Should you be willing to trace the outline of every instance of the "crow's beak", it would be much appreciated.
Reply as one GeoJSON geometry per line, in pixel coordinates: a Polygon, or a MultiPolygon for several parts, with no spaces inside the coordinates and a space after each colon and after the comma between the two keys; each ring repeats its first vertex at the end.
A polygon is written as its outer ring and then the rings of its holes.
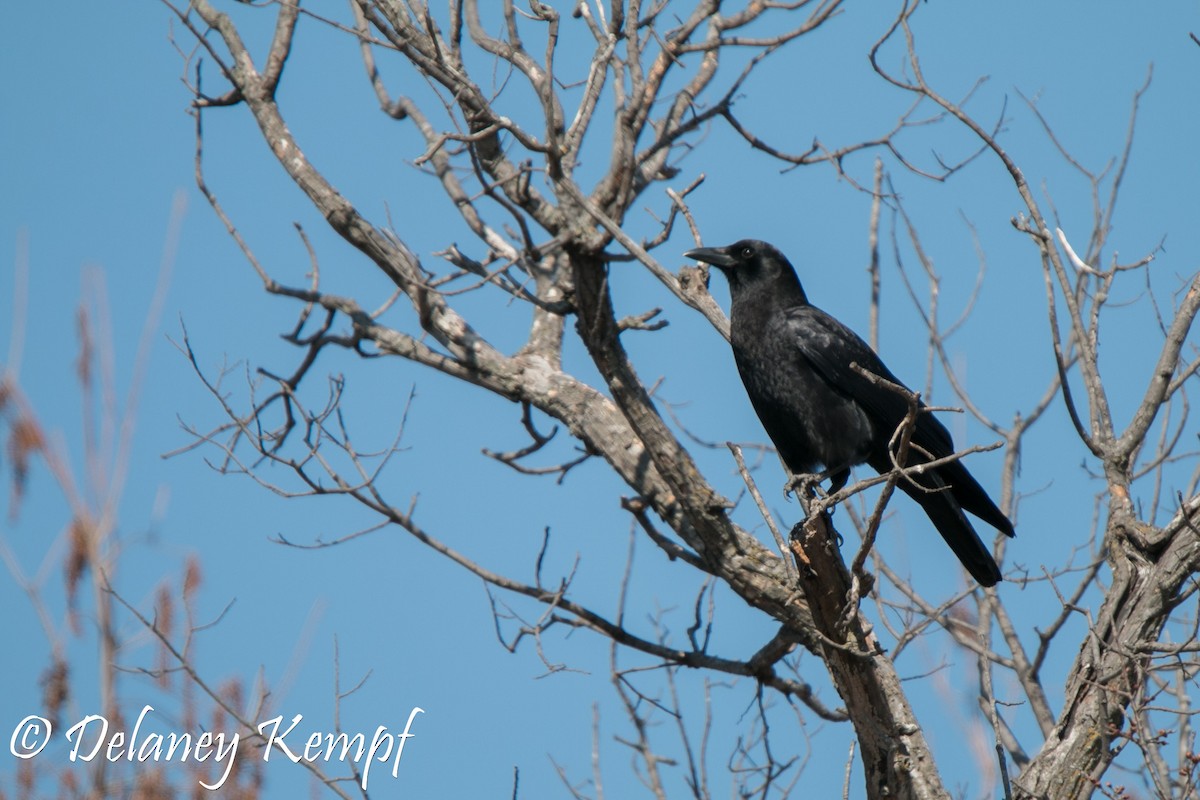
{"type": "Polygon", "coordinates": [[[684,252],[684,257],[712,265],[721,268],[731,268],[737,265],[737,259],[730,255],[727,248],[699,248],[684,252]]]}

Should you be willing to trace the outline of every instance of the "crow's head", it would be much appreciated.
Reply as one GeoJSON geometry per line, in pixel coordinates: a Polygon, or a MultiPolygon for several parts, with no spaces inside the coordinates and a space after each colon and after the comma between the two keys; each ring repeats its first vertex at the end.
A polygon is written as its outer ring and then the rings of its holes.
{"type": "Polygon", "coordinates": [[[744,239],[724,247],[694,249],[684,253],[684,257],[693,259],[716,267],[724,273],[733,288],[758,284],[774,284],[798,287],[798,279],[790,262],[777,248],[762,240],[744,239]]]}

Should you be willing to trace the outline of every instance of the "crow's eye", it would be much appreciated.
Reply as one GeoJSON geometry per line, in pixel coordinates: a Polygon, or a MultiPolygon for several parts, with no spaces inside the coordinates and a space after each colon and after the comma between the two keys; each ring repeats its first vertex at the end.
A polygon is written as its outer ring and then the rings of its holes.
{"type": "Polygon", "coordinates": [[[741,248],[740,253],[741,257],[745,258],[749,258],[753,256],[755,252],[753,247],[749,246],[745,246],[741,248]]]}

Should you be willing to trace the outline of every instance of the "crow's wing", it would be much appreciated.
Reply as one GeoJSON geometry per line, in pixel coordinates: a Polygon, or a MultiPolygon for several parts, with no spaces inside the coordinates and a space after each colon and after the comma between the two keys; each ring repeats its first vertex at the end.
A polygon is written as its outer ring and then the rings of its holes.
{"type": "MultiPolygon", "coordinates": [[[[849,365],[856,363],[865,370],[898,385],[905,386],[882,362],[870,347],[850,329],[826,313],[812,306],[790,308],[787,317],[790,335],[800,353],[832,388],[858,404],[878,426],[877,434],[880,438],[872,465],[881,472],[890,468],[885,455],[888,441],[907,413],[907,401],[897,392],[874,384],[849,365]]],[[[927,489],[951,487],[956,503],[1008,535],[1013,536],[1013,526],[959,460],[939,467],[936,475],[913,478],[927,489]]],[[[929,412],[918,416],[911,442],[937,459],[955,453],[951,436],[944,426],[929,412]]],[[[951,515],[932,502],[927,503],[911,491],[935,522],[944,522],[939,528],[954,547],[952,537],[946,532],[955,522],[951,515]]],[[[907,492],[911,487],[905,481],[902,486],[907,492]]],[[[915,460],[910,452],[909,464],[915,460]]]]}
{"type": "MultiPolygon", "coordinates": [[[[833,389],[859,405],[877,425],[879,436],[886,437],[880,444],[884,447],[907,413],[908,405],[904,397],[887,387],[876,385],[850,366],[855,362],[864,370],[897,385],[906,386],[883,363],[872,349],[852,330],[828,314],[813,306],[798,306],[787,311],[787,323],[790,337],[801,355],[833,389]]],[[[911,441],[937,459],[954,453],[952,438],[945,427],[929,413],[920,413],[911,441]]]]}

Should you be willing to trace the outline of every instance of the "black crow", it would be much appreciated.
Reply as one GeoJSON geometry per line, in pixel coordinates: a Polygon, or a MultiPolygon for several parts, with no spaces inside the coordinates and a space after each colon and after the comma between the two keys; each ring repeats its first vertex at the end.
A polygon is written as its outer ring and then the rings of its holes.
{"type": "MultiPolygon", "coordinates": [[[[731,341],[736,364],[754,409],[788,469],[796,475],[811,474],[820,466],[831,479],[833,492],[845,485],[851,467],[865,462],[881,474],[893,468],[888,444],[909,410],[905,397],[853,370],[851,363],[892,383],[903,385],[859,336],[830,315],[811,305],[790,262],[774,246],[758,240],[743,240],[726,247],[693,249],[684,256],[719,268],[728,279],[731,291],[731,341]]],[[[911,476],[896,484],[919,504],[973,578],[983,586],[994,586],[1001,578],[1000,569],[963,512],[967,511],[1011,537],[1013,526],[959,460],[911,476]]],[[[905,467],[954,454],[955,450],[949,431],[926,410],[918,414],[905,467]]]]}

